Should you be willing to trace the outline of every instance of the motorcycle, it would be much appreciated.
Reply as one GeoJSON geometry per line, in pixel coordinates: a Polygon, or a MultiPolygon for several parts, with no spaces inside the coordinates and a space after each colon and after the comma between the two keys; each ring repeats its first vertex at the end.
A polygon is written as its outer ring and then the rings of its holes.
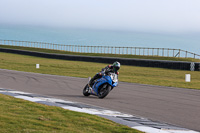
{"type": "MultiPolygon", "coordinates": [[[[118,85],[118,75],[114,73],[110,72],[108,74],[104,74],[100,79],[95,80],[93,85],[92,86],[90,90],[90,86],[89,88],[88,84],[84,87],[83,91],[83,95],[85,96],[94,95],[99,97],[97,98],[101,98],[101,99],[107,96],[112,89],[118,85]]],[[[90,82],[90,79],[89,80],[90,82]]]]}

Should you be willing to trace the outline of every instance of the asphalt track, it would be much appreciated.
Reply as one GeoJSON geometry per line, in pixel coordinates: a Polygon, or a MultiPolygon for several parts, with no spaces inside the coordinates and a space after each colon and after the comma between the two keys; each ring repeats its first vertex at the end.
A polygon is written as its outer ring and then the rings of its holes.
{"type": "Polygon", "coordinates": [[[20,72],[8,70],[4,70],[0,69],[0,88],[12,89],[20,91],[28,92],[32,93],[41,94],[46,96],[50,96],[65,100],[75,101],[89,104],[104,107],[113,110],[134,115],[148,118],[152,120],[163,122],[190,129],[200,131],[200,90],[185,89],[181,88],[166,87],[146,85],[137,84],[120,82],[118,87],[112,90],[110,94],[104,99],[99,99],[94,96],[84,97],[82,94],[82,90],[86,83],[87,83],[87,79],[83,78],[79,78],[59,76],[20,72]]]}

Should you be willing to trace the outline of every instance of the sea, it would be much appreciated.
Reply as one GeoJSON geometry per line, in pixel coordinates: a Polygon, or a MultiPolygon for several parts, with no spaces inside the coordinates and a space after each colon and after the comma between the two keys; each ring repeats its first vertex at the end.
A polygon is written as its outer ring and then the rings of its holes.
{"type": "Polygon", "coordinates": [[[135,31],[113,30],[98,30],[94,29],[72,28],[51,27],[39,26],[34,26],[10,25],[0,24],[0,40],[8,40],[29,41],[42,42],[69,45],[73,45],[96,46],[105,46],[138,47],[161,48],[169,48],[180,49],[195,53],[200,55],[200,33],[165,33],[159,32],[161,33],[139,31],[135,31]]]}

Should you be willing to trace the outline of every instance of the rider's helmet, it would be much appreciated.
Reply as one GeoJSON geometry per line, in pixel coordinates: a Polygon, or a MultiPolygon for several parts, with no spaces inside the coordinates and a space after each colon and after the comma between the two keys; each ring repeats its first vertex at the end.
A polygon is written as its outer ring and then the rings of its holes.
{"type": "Polygon", "coordinates": [[[113,69],[116,73],[120,68],[120,63],[116,61],[116,62],[113,63],[113,69]]]}

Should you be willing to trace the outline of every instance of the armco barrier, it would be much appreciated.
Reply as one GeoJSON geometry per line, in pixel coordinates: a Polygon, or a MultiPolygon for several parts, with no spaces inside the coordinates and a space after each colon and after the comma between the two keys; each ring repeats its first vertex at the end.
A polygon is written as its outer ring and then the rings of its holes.
{"type": "Polygon", "coordinates": [[[123,65],[139,66],[146,67],[154,67],[172,69],[187,70],[196,71],[200,71],[200,63],[189,62],[179,61],[171,61],[159,60],[141,59],[124,58],[106,57],[88,56],[69,55],[59,54],[44,53],[38,52],[29,51],[21,50],[10,49],[4,48],[0,48],[0,52],[14,53],[17,54],[27,55],[40,57],[56,59],[70,60],[77,61],[95,62],[102,63],[106,63],[110,64],[114,62],[114,61],[118,61],[123,65]]]}

